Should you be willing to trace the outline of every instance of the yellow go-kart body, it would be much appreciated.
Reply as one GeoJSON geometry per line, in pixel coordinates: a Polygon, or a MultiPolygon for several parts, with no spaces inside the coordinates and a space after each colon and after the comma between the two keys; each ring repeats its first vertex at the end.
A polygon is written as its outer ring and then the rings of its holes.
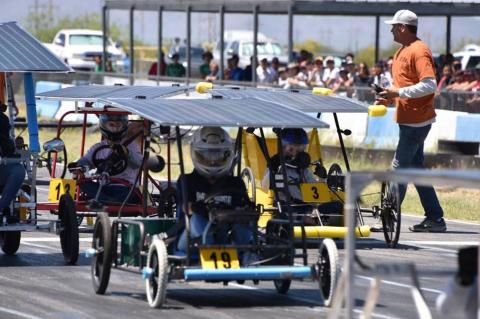
{"type": "MultiPolygon", "coordinates": [[[[267,163],[264,155],[255,136],[248,134],[242,135],[242,148],[245,165],[251,168],[257,185],[259,186],[267,168],[267,163]]],[[[305,203],[319,204],[337,200],[345,201],[345,193],[342,191],[331,191],[325,182],[319,182],[315,183],[305,183],[300,186],[303,199],[305,203]]],[[[341,238],[345,236],[347,230],[343,223],[339,226],[309,226],[305,227],[305,236],[308,238],[341,238]]],[[[261,204],[265,210],[261,215],[258,224],[261,227],[266,227],[267,222],[272,218],[272,213],[268,210],[276,208],[274,201],[274,195],[272,190],[266,192],[257,186],[255,190],[256,200],[256,204],[261,204]]],[[[313,129],[308,134],[309,142],[306,151],[312,159],[318,160],[322,160],[320,143],[317,129],[313,129]]],[[[277,153],[277,139],[274,137],[266,137],[265,142],[270,156],[277,153]]],[[[370,234],[369,226],[361,226],[356,228],[356,235],[359,237],[368,237],[370,234]]],[[[294,230],[295,237],[300,238],[303,236],[301,227],[297,226],[294,230]]],[[[254,191],[249,188],[249,192],[254,191]]]]}

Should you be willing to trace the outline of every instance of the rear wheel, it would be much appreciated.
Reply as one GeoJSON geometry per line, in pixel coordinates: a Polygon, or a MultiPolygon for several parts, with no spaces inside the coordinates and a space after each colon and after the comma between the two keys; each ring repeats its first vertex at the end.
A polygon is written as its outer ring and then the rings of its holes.
{"type": "Polygon", "coordinates": [[[176,195],[176,189],[172,187],[168,187],[161,192],[159,200],[158,215],[163,217],[163,216],[167,217],[176,218],[176,214],[177,210],[176,203],[177,200],[176,195]]]}
{"type": "Polygon", "coordinates": [[[152,275],[146,280],[146,292],[149,305],[153,308],[159,308],[165,303],[166,295],[166,288],[168,280],[168,258],[166,246],[163,240],[155,238],[149,248],[147,260],[147,267],[151,268],[153,271],[152,275]]]}
{"type": "MultiPolygon", "coordinates": [[[[284,245],[288,241],[291,236],[289,232],[289,226],[285,224],[280,224],[268,222],[266,230],[267,244],[274,245],[284,245]]],[[[272,253],[272,255],[277,257],[272,260],[270,264],[275,265],[293,265],[293,259],[291,253],[287,250],[283,251],[279,250],[272,253]]],[[[274,285],[278,293],[283,294],[287,293],[291,285],[291,279],[274,279],[274,285]]]]}
{"type": "Polygon", "coordinates": [[[383,229],[385,240],[389,248],[395,248],[398,243],[400,234],[401,222],[401,211],[399,201],[399,193],[398,186],[399,185],[386,182],[382,183],[381,196],[381,217],[383,229]]]}
{"type": "Polygon", "coordinates": [[[334,241],[329,238],[325,238],[320,245],[319,250],[319,255],[317,263],[317,270],[320,293],[324,306],[330,306],[335,289],[339,273],[338,250],[334,241]]]}
{"type": "Polygon", "coordinates": [[[91,274],[94,290],[98,294],[104,294],[108,286],[112,261],[112,233],[110,221],[108,215],[105,213],[99,213],[94,228],[92,244],[92,248],[96,250],[96,253],[91,262],[91,274]]]}
{"type": "Polygon", "coordinates": [[[60,233],[59,233],[62,251],[66,264],[72,265],[76,263],[78,259],[79,251],[79,233],[76,214],[75,205],[70,195],[68,193],[61,195],[59,202],[59,219],[60,233]]]}
{"type": "Polygon", "coordinates": [[[67,154],[66,147],[64,147],[62,152],[61,153],[55,152],[48,152],[47,155],[47,159],[46,166],[50,176],[53,176],[53,160],[56,155],[56,162],[54,176],[57,178],[64,178],[66,174],[67,168],[67,154]]]}
{"type": "Polygon", "coordinates": [[[5,254],[10,256],[15,254],[19,248],[20,245],[21,233],[20,231],[10,231],[6,232],[0,232],[0,242],[1,248],[2,250],[5,254]]]}

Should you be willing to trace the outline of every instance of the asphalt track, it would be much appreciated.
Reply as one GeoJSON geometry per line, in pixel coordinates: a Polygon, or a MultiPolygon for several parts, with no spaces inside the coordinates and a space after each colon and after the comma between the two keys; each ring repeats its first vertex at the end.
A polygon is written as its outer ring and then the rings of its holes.
{"type": "MultiPolygon", "coordinates": [[[[150,309],[146,300],[144,284],[139,274],[113,270],[107,293],[103,296],[95,295],[92,288],[89,260],[82,255],[76,266],[65,266],[58,238],[54,233],[23,233],[21,246],[16,256],[11,257],[0,254],[0,318],[57,319],[104,318],[266,318],[326,318],[327,309],[320,306],[317,284],[311,281],[295,281],[287,295],[281,295],[276,292],[271,282],[261,282],[258,286],[249,281],[242,285],[233,282],[227,285],[198,282],[192,283],[172,283],[168,285],[166,306],[161,309],[150,309]]],[[[358,241],[358,255],[367,263],[414,262],[421,274],[420,279],[422,290],[434,318],[446,318],[435,312],[435,301],[449,276],[444,273],[440,275],[431,272],[440,271],[453,273],[456,267],[456,250],[461,246],[478,243],[480,225],[448,221],[448,232],[444,234],[421,234],[408,232],[407,226],[419,221],[419,217],[403,216],[403,228],[398,249],[390,249],[385,246],[382,234],[373,234],[370,238],[358,241]]],[[[418,318],[410,290],[411,280],[407,277],[392,276],[384,279],[381,286],[380,296],[373,318],[418,318]]],[[[371,274],[358,274],[355,283],[355,309],[357,316],[364,304],[366,295],[372,279],[371,274]]],[[[81,252],[90,246],[91,234],[81,234],[81,252]]],[[[341,263],[344,255],[342,242],[338,242],[341,263]]],[[[309,249],[312,262],[316,257],[316,249],[309,249]]],[[[45,187],[39,195],[47,195],[45,187]]]]}

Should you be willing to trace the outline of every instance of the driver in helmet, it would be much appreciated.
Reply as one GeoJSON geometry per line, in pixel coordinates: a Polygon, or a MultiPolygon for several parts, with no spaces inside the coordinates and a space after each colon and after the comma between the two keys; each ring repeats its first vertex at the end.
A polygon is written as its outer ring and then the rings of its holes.
{"type": "MultiPolygon", "coordinates": [[[[108,176],[124,181],[129,185],[134,185],[137,175],[142,164],[143,157],[139,145],[133,141],[124,146],[128,127],[128,116],[117,114],[101,114],[99,118],[99,124],[101,133],[103,138],[101,142],[94,144],[87,152],[84,156],[68,165],[69,170],[76,176],[76,168],[87,166],[90,169],[95,168],[99,171],[110,171],[116,173],[108,176]],[[104,160],[108,158],[111,160],[110,163],[113,167],[106,167],[104,160]],[[103,164],[96,168],[95,161],[103,164]],[[122,167],[126,167],[123,171],[122,167]]],[[[130,190],[124,183],[113,183],[103,186],[99,199],[100,202],[123,202],[130,190]]],[[[81,191],[88,199],[95,198],[100,183],[91,181],[79,184],[81,191]]],[[[134,196],[130,196],[129,203],[138,203],[139,199],[134,196]]]]}
{"type": "MultiPolygon", "coordinates": [[[[311,161],[309,154],[305,151],[308,144],[308,136],[304,129],[300,128],[284,128],[281,134],[288,186],[288,190],[293,204],[304,204],[300,187],[300,183],[313,183],[321,181],[309,168],[311,161]]],[[[281,172],[281,165],[279,154],[276,154],[271,158],[269,167],[273,170],[273,175],[268,167],[265,172],[261,184],[262,189],[266,192],[270,189],[273,189],[273,182],[283,185],[283,175],[281,172]]],[[[343,204],[339,201],[331,201],[314,207],[311,205],[300,206],[296,208],[296,213],[310,214],[315,207],[323,215],[340,215],[343,210],[343,204]]],[[[308,215],[303,218],[305,223],[310,224],[318,224],[308,215]]],[[[286,197],[284,192],[280,190],[278,195],[280,201],[285,201],[286,197]]]]}
{"type": "MultiPolygon", "coordinates": [[[[194,167],[193,171],[180,177],[177,184],[178,200],[178,219],[184,218],[183,203],[187,203],[190,216],[190,234],[192,239],[200,238],[208,223],[208,209],[204,202],[209,196],[214,205],[222,205],[222,207],[231,209],[248,206],[248,194],[244,183],[240,177],[232,175],[232,168],[234,157],[234,145],[228,133],[220,127],[203,127],[195,132],[190,146],[191,156],[194,167]],[[187,184],[187,198],[182,198],[182,186],[187,184]]],[[[251,243],[252,235],[249,225],[235,224],[231,226],[234,243],[239,245],[251,243]]],[[[221,243],[225,242],[228,230],[221,229],[213,235],[210,231],[206,238],[206,244],[221,243]]],[[[177,248],[181,251],[187,251],[186,232],[184,230],[178,241],[177,248]]]]}

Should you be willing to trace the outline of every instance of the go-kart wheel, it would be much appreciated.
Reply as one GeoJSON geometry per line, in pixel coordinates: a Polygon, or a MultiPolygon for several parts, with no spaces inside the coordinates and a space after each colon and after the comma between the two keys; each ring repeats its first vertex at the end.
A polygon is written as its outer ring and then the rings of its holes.
{"type": "Polygon", "coordinates": [[[399,193],[398,186],[395,184],[383,182],[381,190],[381,216],[383,231],[386,243],[391,248],[395,248],[398,243],[400,234],[401,222],[401,210],[399,202],[399,193]]]}
{"type": "MultiPolygon", "coordinates": [[[[267,244],[274,245],[285,244],[285,241],[288,241],[291,235],[290,233],[289,226],[285,224],[280,224],[267,222],[266,234],[267,238],[266,239],[267,244]]],[[[273,254],[279,256],[271,261],[271,265],[293,265],[293,259],[290,253],[285,251],[277,251],[273,254]]],[[[291,279],[278,279],[274,281],[274,285],[278,293],[282,294],[286,294],[290,287],[291,283],[291,279]]]]}
{"type": "Polygon", "coordinates": [[[316,267],[317,267],[317,271],[319,286],[320,293],[324,306],[331,306],[332,299],[336,286],[340,270],[339,266],[338,255],[338,250],[336,245],[334,241],[329,238],[325,238],[320,245],[319,250],[319,255],[316,267]]]}
{"type": "Polygon", "coordinates": [[[11,256],[15,254],[19,248],[20,245],[21,233],[20,231],[10,231],[8,232],[0,232],[0,243],[2,251],[7,255],[11,256]]]}
{"type": "Polygon", "coordinates": [[[158,215],[167,217],[176,218],[177,209],[176,205],[177,197],[176,189],[173,187],[168,187],[162,191],[160,195],[158,210],[158,215]]]}
{"type": "Polygon", "coordinates": [[[70,195],[67,193],[61,196],[59,200],[59,208],[58,212],[59,218],[59,225],[60,231],[59,233],[62,251],[66,264],[72,265],[76,263],[78,258],[79,252],[79,232],[78,228],[76,211],[74,202],[70,195]]]}
{"type": "Polygon", "coordinates": [[[98,294],[104,294],[107,288],[109,282],[110,272],[112,264],[112,233],[110,221],[108,215],[105,213],[99,213],[95,223],[92,242],[92,248],[97,251],[91,262],[91,274],[94,291],[98,294]]]}
{"type": "Polygon", "coordinates": [[[68,163],[66,147],[64,147],[62,152],[60,153],[51,151],[53,152],[47,152],[47,157],[46,166],[50,176],[52,176],[53,162],[53,158],[52,154],[58,156],[56,157],[55,176],[57,178],[64,178],[66,174],[67,170],[67,163],[68,163]]]}
{"type": "Polygon", "coordinates": [[[330,166],[330,167],[328,171],[327,178],[327,184],[330,189],[334,191],[344,191],[344,181],[340,178],[343,176],[343,172],[339,164],[335,163],[330,166]]]}
{"type": "Polygon", "coordinates": [[[147,266],[153,270],[153,274],[146,280],[146,292],[149,305],[153,308],[159,308],[164,304],[166,297],[166,288],[168,280],[168,258],[166,246],[163,240],[158,238],[155,238],[149,248],[147,260],[147,266]]]}
{"type": "Polygon", "coordinates": [[[255,205],[256,205],[256,188],[255,177],[254,177],[252,169],[250,167],[246,167],[242,170],[241,175],[241,177],[245,184],[251,202],[255,205]]]}
{"type": "Polygon", "coordinates": [[[280,280],[274,280],[274,285],[278,293],[282,294],[286,294],[287,293],[289,289],[291,284],[291,280],[290,279],[282,280],[278,279],[280,280]]]}

